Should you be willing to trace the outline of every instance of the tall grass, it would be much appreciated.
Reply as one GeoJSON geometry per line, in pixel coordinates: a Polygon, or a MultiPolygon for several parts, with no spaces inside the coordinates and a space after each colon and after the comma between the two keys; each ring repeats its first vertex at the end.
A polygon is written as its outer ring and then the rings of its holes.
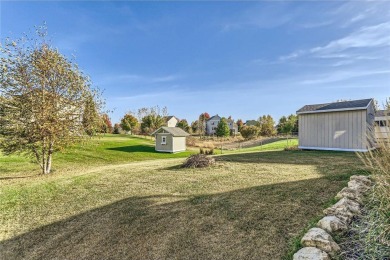
{"type": "MultiPolygon", "coordinates": [[[[385,257],[390,257],[390,140],[389,136],[381,136],[383,137],[376,140],[377,148],[366,153],[359,154],[360,159],[364,162],[366,166],[370,168],[375,185],[373,187],[372,193],[364,211],[365,213],[358,221],[353,228],[354,235],[352,239],[355,244],[360,257],[363,255],[368,259],[388,259],[385,257]]],[[[390,122],[388,119],[387,126],[390,122]]]]}

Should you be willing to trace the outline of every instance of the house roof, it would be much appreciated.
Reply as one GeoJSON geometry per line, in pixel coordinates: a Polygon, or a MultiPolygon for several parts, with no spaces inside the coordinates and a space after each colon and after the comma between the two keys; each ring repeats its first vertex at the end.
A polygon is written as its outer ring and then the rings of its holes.
{"type": "Polygon", "coordinates": [[[316,113],[326,112],[341,111],[367,109],[369,105],[372,101],[372,99],[360,99],[362,100],[358,100],[346,101],[329,103],[321,104],[306,105],[297,111],[297,114],[316,113]]]}
{"type": "Polygon", "coordinates": [[[167,116],[166,119],[166,121],[168,121],[173,118],[174,118],[178,121],[180,121],[177,117],[173,116],[167,116]]]}
{"type": "Polygon", "coordinates": [[[208,119],[207,121],[214,120],[221,120],[221,118],[218,114],[216,115],[215,115],[208,119]]]}
{"type": "Polygon", "coordinates": [[[390,116],[390,111],[388,110],[379,110],[375,112],[375,117],[379,117],[390,116]]]}
{"type": "Polygon", "coordinates": [[[182,129],[178,127],[162,127],[160,128],[151,134],[152,135],[154,135],[158,133],[165,132],[169,133],[170,134],[175,137],[182,137],[191,135],[189,134],[182,129]]]}

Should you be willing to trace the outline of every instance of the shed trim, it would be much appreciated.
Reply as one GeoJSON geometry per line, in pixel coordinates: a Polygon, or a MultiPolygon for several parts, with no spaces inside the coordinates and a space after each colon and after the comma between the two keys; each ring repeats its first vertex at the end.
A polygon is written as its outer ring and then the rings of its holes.
{"type": "Polygon", "coordinates": [[[181,150],[174,150],[176,151],[170,150],[156,150],[154,151],[161,152],[165,152],[174,153],[186,151],[187,150],[183,149],[181,150]]]}
{"type": "Polygon", "coordinates": [[[361,110],[365,110],[369,107],[368,106],[366,107],[351,108],[335,109],[324,110],[316,111],[309,111],[301,112],[297,112],[297,115],[302,114],[310,114],[321,113],[334,112],[351,111],[361,110]]]}
{"type": "MultiPolygon", "coordinates": [[[[317,110],[299,111],[298,109],[297,113],[296,111],[297,115],[302,114],[308,114],[321,113],[332,112],[345,111],[364,110],[368,109],[371,104],[373,101],[373,99],[370,99],[366,106],[354,107],[341,108],[331,109],[321,109],[317,110]]],[[[317,104],[320,105],[329,105],[327,104],[317,104]]],[[[331,104],[337,103],[335,102],[333,103],[328,103],[331,104]]],[[[300,109],[300,110],[304,108],[305,106],[304,107],[300,109]]]]}
{"type": "Polygon", "coordinates": [[[351,149],[337,148],[319,147],[312,147],[302,146],[298,146],[299,149],[319,150],[332,151],[338,151],[355,152],[367,152],[376,148],[374,147],[367,149],[351,149]]]}

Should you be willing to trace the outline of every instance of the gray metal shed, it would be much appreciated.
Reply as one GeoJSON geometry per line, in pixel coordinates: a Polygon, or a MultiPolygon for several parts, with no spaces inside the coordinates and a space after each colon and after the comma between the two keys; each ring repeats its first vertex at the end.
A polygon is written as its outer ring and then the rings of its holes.
{"type": "Polygon", "coordinates": [[[299,149],[327,150],[346,151],[358,151],[363,152],[374,149],[374,105],[372,99],[357,100],[329,103],[324,104],[306,105],[297,111],[299,123],[299,149]]]}
{"type": "Polygon", "coordinates": [[[159,152],[165,152],[174,153],[181,152],[186,150],[186,137],[190,135],[179,127],[162,127],[157,130],[151,134],[151,135],[155,136],[155,150],[159,152]]]}

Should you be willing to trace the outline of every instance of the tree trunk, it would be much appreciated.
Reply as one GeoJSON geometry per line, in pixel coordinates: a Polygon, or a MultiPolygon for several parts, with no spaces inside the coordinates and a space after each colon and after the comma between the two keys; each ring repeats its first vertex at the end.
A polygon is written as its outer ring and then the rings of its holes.
{"type": "Polygon", "coordinates": [[[42,170],[42,174],[46,174],[46,163],[45,152],[43,148],[42,150],[42,160],[41,158],[42,162],[42,168],[41,166],[42,170]]]}
{"type": "Polygon", "coordinates": [[[46,164],[45,166],[46,174],[49,174],[51,172],[52,158],[53,150],[53,146],[54,142],[52,141],[51,140],[49,144],[49,148],[48,150],[46,164]]]}
{"type": "Polygon", "coordinates": [[[46,168],[45,166],[46,170],[46,174],[48,174],[51,172],[51,168],[52,162],[51,164],[52,160],[52,154],[53,153],[49,152],[46,163],[46,168]]]}

